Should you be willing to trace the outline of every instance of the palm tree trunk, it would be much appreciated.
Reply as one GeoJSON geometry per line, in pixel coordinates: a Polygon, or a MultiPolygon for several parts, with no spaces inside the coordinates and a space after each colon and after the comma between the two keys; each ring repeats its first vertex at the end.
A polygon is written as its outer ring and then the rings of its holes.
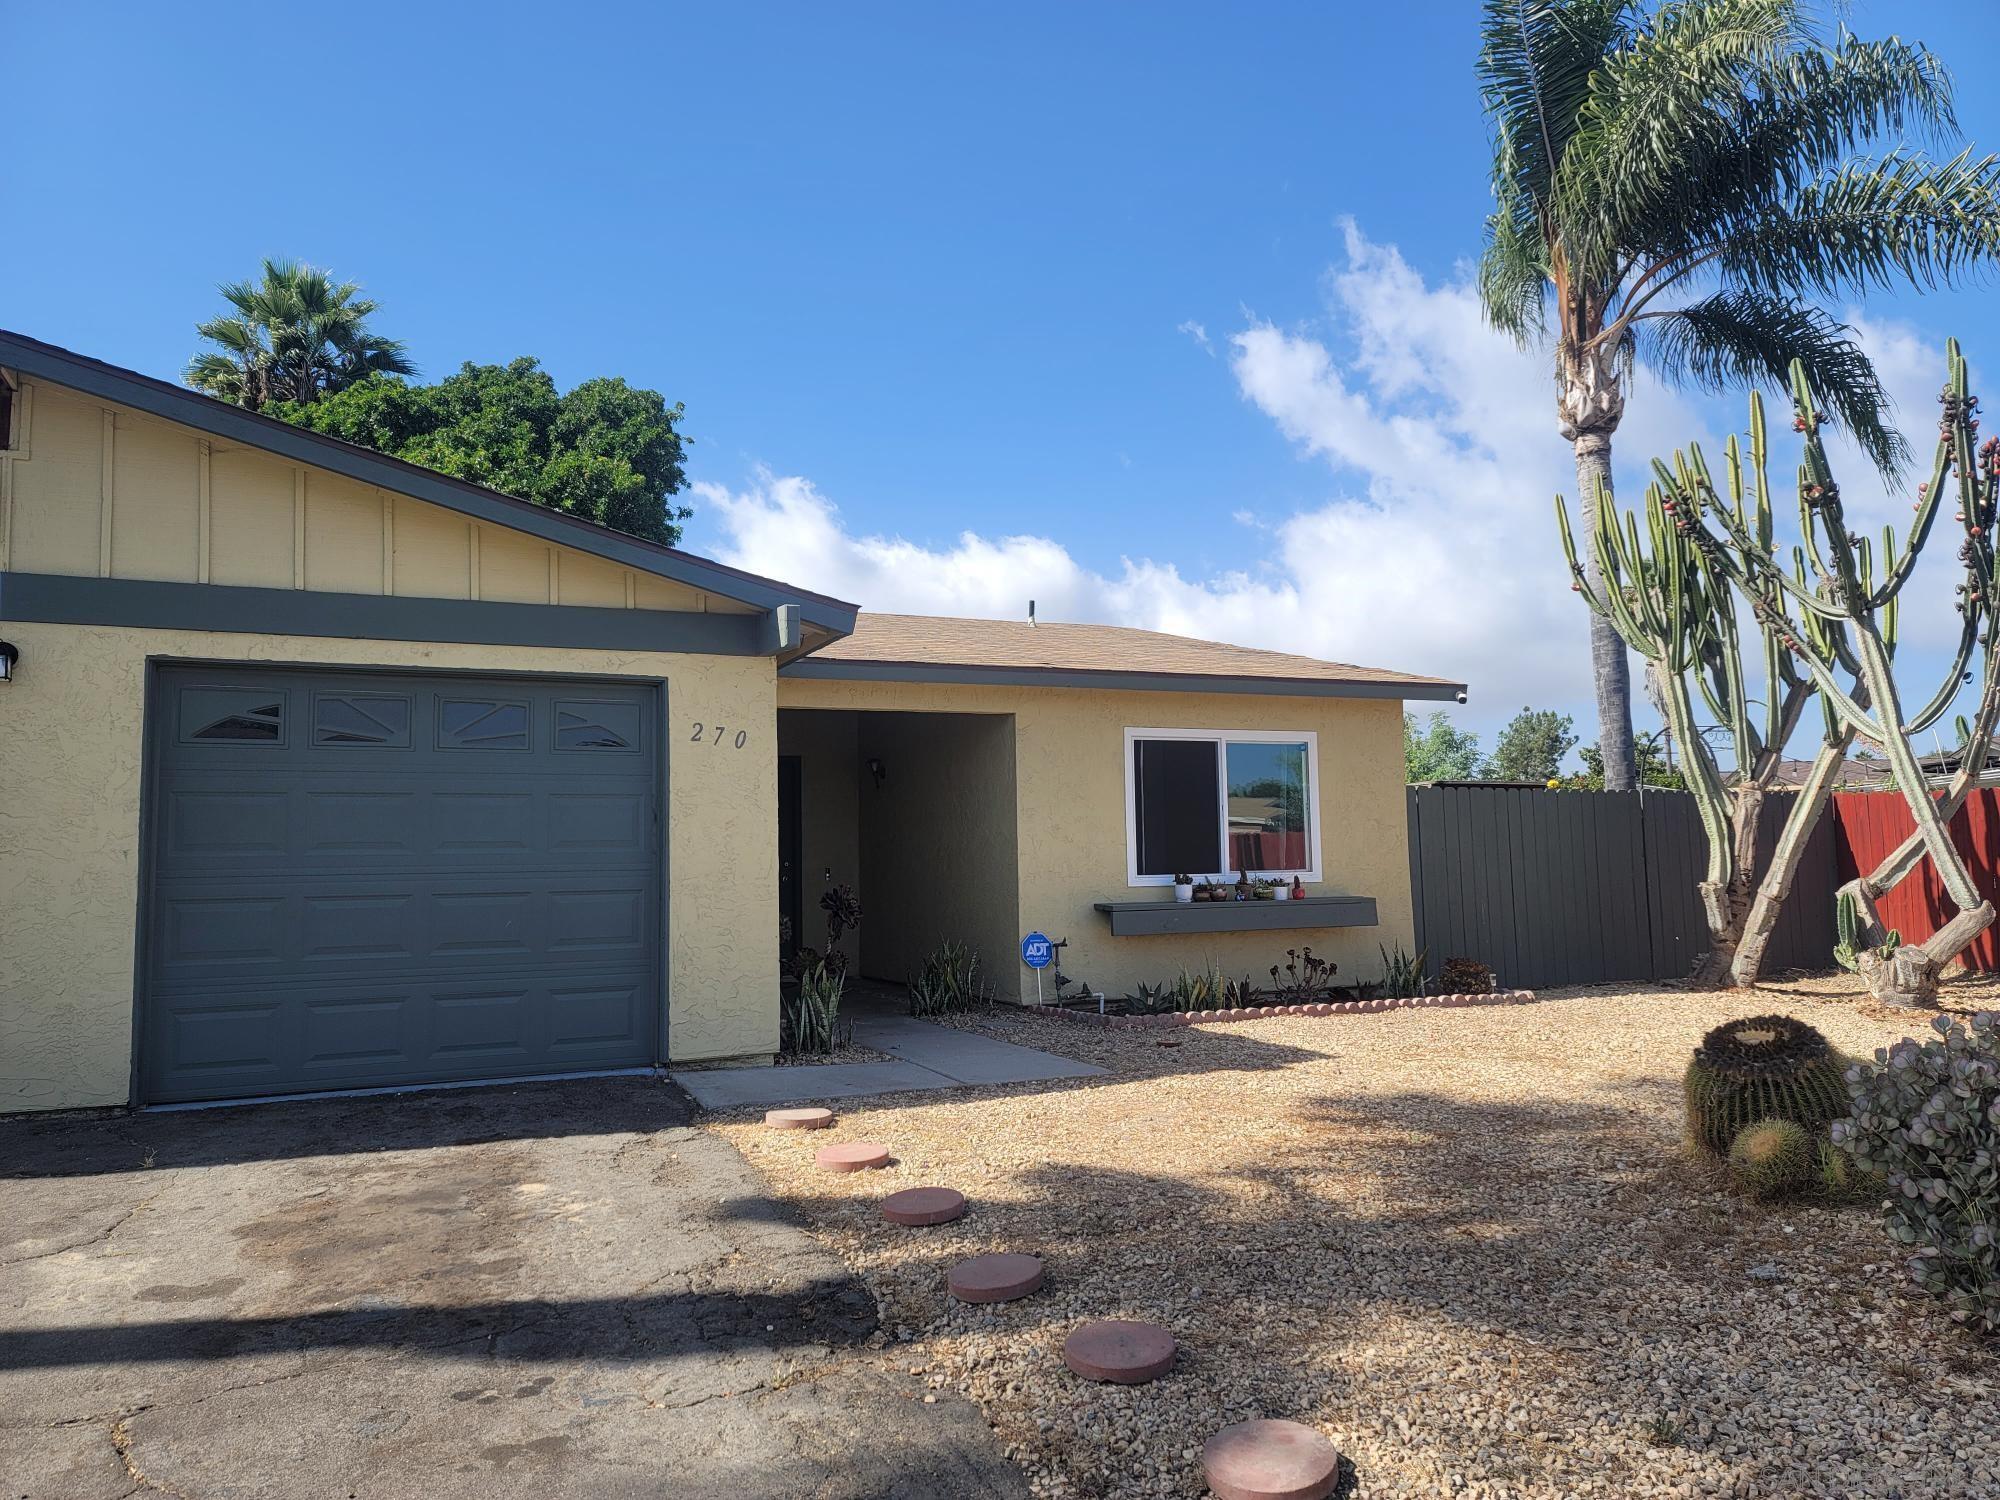
{"type": "MultiPolygon", "coordinates": [[[[1638,780],[1633,739],[1630,670],[1625,645],[1609,619],[1593,610],[1588,612],[1592,666],[1598,714],[1599,746],[1607,791],[1635,790],[1638,780]]],[[[1581,431],[1573,442],[1580,501],[1587,507],[1600,488],[1611,491],[1610,434],[1605,431],[1581,431]]],[[[1594,537],[1585,550],[1584,566],[1590,586],[1602,597],[1604,582],[1594,537]]]]}

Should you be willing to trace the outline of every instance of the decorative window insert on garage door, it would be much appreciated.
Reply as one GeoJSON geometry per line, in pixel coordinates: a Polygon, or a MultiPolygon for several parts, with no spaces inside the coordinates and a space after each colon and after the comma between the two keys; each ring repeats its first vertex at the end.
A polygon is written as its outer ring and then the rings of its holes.
{"type": "Polygon", "coordinates": [[[589,1071],[657,1063],[663,1034],[663,744],[657,683],[172,665],[157,669],[149,718],[152,761],[139,1010],[139,1098],[162,1102],[589,1071]]]}

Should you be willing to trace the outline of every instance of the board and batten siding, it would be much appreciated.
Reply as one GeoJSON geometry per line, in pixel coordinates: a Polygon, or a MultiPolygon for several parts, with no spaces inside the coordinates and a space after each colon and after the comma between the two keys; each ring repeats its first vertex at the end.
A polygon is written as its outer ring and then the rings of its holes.
{"type": "Polygon", "coordinates": [[[15,450],[0,455],[0,571],[495,602],[753,614],[756,608],[253,448],[216,440],[195,430],[40,381],[24,380],[20,392],[15,450]]]}

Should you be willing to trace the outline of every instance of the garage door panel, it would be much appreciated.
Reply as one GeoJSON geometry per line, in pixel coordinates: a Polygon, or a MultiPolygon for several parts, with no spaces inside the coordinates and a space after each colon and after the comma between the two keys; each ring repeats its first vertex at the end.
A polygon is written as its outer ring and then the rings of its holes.
{"type": "Polygon", "coordinates": [[[547,900],[546,892],[513,889],[444,891],[429,896],[428,951],[434,957],[461,959],[497,956],[516,961],[542,957],[546,924],[542,914],[547,900]]]}
{"type": "Polygon", "coordinates": [[[281,856],[289,849],[290,798],[281,792],[253,792],[220,783],[212,789],[174,787],[164,795],[162,851],[170,857],[198,857],[239,862],[245,858],[281,856]]]}
{"type": "Polygon", "coordinates": [[[160,1011],[153,1038],[173,1076],[202,1081],[202,1085],[266,1086],[278,1076],[287,1047],[285,1010],[278,998],[262,992],[229,997],[217,996],[160,1011]]]}
{"type": "Polygon", "coordinates": [[[420,940],[420,899],[414,891],[401,891],[390,893],[322,893],[301,895],[296,902],[301,916],[299,948],[283,957],[287,962],[308,962],[319,968],[331,962],[363,960],[373,963],[385,960],[415,961],[420,940]]]}
{"type": "Polygon", "coordinates": [[[556,853],[636,856],[652,842],[650,799],[637,792],[553,793],[548,801],[552,823],[549,848],[556,853]]]}
{"type": "Polygon", "coordinates": [[[385,856],[421,857],[426,851],[420,815],[422,799],[417,791],[392,787],[308,786],[296,793],[303,817],[298,854],[362,854],[377,861],[385,856]]]}
{"type": "Polygon", "coordinates": [[[163,963],[178,971],[205,971],[284,962],[292,946],[285,930],[290,921],[290,903],[279,897],[257,894],[224,895],[200,894],[165,900],[160,907],[162,917],[156,937],[163,963]]]}
{"type": "Polygon", "coordinates": [[[145,1098],[168,1100],[442,1081],[647,1063],[658,1057],[663,913],[654,695],[609,684],[251,669],[164,669],[156,754],[141,1084],[145,1098]]]}
{"type": "Polygon", "coordinates": [[[654,920],[649,903],[650,892],[641,885],[618,888],[554,890],[548,896],[550,954],[573,960],[630,958],[644,952],[654,920]]]}
{"type": "Polygon", "coordinates": [[[414,994],[404,991],[399,993],[309,997],[302,1006],[301,1062],[307,1067],[405,1067],[422,1034],[414,1015],[414,994]]]}
{"type": "Polygon", "coordinates": [[[509,966],[526,970],[606,963],[651,965],[660,915],[653,883],[636,874],[618,883],[596,874],[543,875],[531,886],[504,874],[477,880],[440,877],[429,890],[389,874],[290,882],[290,889],[274,893],[261,881],[178,880],[159,886],[152,970],[157,988],[178,992],[189,985],[294,973],[333,978],[345,973],[412,974],[509,966]]]}
{"type": "Polygon", "coordinates": [[[644,997],[640,986],[628,983],[623,985],[565,986],[552,990],[551,1023],[551,1048],[556,1054],[588,1064],[602,1054],[608,1055],[622,1049],[642,1027],[644,997]]]}

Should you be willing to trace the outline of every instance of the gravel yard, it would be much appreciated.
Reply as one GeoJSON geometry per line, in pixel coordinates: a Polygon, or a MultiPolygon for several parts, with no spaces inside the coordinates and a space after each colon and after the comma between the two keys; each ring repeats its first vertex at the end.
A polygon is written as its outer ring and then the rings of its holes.
{"type": "MultiPolygon", "coordinates": [[[[1782,1009],[1812,1022],[1843,1050],[1862,1054],[1921,1028],[1926,1018],[1871,1010],[1847,976],[1772,985],[1753,998],[1614,987],[1557,993],[1529,1006],[1236,1023],[1171,1032],[1105,1033],[1009,1016],[987,1024],[998,1036],[1106,1066],[1111,1078],[845,1103],[831,1132],[777,1132],[727,1116],[715,1124],[872,1288],[881,1306],[883,1359],[976,1400],[1043,1496],[1200,1495],[1199,1445],[1220,1426],[1252,1416],[1293,1417],[1323,1430],[1355,1465],[1361,1495],[1990,1497],[2000,1493],[2000,1356],[1955,1328],[1908,1284],[1870,1207],[1757,1206],[1737,1199],[1680,1149],[1680,1069],[1702,1032],[1730,1016],[1782,1009]],[[1177,1372],[1147,1387],[1093,1386],[1067,1373],[1058,1350],[1085,1317],[1129,1317],[1167,1324],[1183,1347],[1177,1372]],[[971,1308],[946,1298],[944,1272],[958,1258],[1001,1249],[1044,1255],[1050,1286],[1021,1303],[971,1308]],[[961,1222],[920,1231],[883,1224],[875,1206],[890,1190],[920,1184],[957,1186],[973,1204],[961,1222]],[[815,1147],[860,1138],[892,1146],[891,1168],[843,1177],[814,1170],[815,1147]]],[[[1947,991],[1952,1008],[2000,1007],[2000,986],[1982,980],[1947,991]]]]}

